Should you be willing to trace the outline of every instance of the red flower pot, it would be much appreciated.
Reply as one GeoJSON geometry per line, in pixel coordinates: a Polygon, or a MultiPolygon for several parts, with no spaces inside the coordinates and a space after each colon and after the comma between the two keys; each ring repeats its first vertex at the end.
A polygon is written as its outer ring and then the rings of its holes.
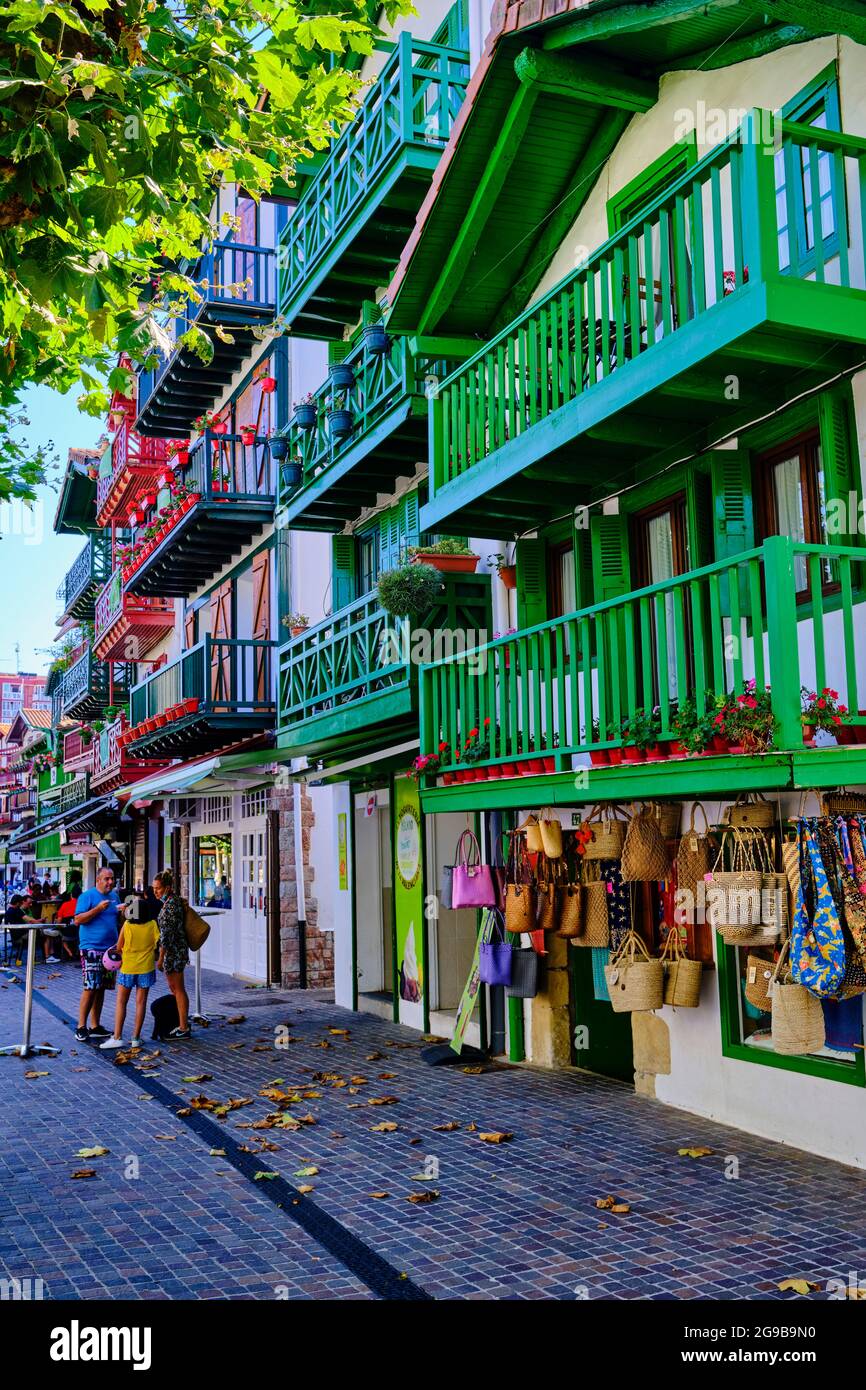
{"type": "Polygon", "coordinates": [[[277,383],[276,378],[272,376],[264,376],[259,381],[259,386],[263,393],[268,394],[272,393],[275,391],[277,383]]]}
{"type": "Polygon", "coordinates": [[[516,589],[517,583],[517,570],[516,565],[508,565],[500,567],[499,576],[507,590],[512,590],[516,589]]]}
{"type": "Polygon", "coordinates": [[[660,761],[663,757],[663,750],[661,744],[648,745],[644,751],[645,760],[650,761],[660,761]]]}
{"type": "Polygon", "coordinates": [[[515,777],[519,775],[519,765],[515,763],[502,763],[502,775],[505,777],[515,777]]]}
{"type": "Polygon", "coordinates": [[[857,735],[857,726],[842,723],[834,727],[834,734],[838,744],[844,746],[851,746],[856,744],[858,740],[857,735]]]}
{"type": "Polygon", "coordinates": [[[643,750],[639,749],[636,745],[625,745],[622,751],[622,761],[628,763],[637,763],[643,761],[643,750]]]}
{"type": "Polygon", "coordinates": [[[164,727],[168,722],[168,716],[167,712],[163,712],[155,717],[155,727],[158,728],[164,727]]]}
{"type": "Polygon", "coordinates": [[[545,756],[542,760],[545,773],[551,773],[556,771],[556,760],[555,756],[545,756]]]}
{"type": "Polygon", "coordinates": [[[609,749],[592,749],[589,754],[590,758],[591,766],[595,767],[606,766],[610,765],[609,749]]]}
{"type": "Polygon", "coordinates": [[[714,735],[711,742],[710,747],[714,753],[727,753],[730,745],[729,739],[723,735],[714,735]]]}
{"type": "Polygon", "coordinates": [[[669,757],[681,757],[685,755],[685,750],[682,744],[679,740],[671,740],[668,744],[667,752],[669,757]]]}
{"type": "Polygon", "coordinates": [[[256,436],[254,431],[241,431],[241,441],[243,445],[248,447],[254,445],[255,443],[256,436]]]}
{"type": "MultiPolygon", "coordinates": [[[[866,744],[866,725],[853,725],[855,732],[855,736],[857,744],[866,744]]],[[[861,709],[857,711],[860,717],[866,716],[866,710],[861,709]]]]}
{"type": "Polygon", "coordinates": [[[228,433],[228,423],[224,421],[214,423],[211,427],[211,431],[213,434],[222,436],[228,433]]]}
{"type": "Polygon", "coordinates": [[[179,449],[176,454],[176,462],[178,466],[183,467],[187,466],[189,462],[190,452],[188,448],[183,449],[179,449]]]}
{"type": "Polygon", "coordinates": [[[813,724],[804,723],[802,726],[803,741],[806,746],[814,746],[814,742],[816,726],[813,724]]]}
{"type": "Polygon", "coordinates": [[[522,759],[517,764],[520,776],[530,775],[532,772],[532,767],[531,760],[526,759],[522,759]]]}
{"type": "Polygon", "coordinates": [[[501,765],[490,765],[486,770],[487,779],[498,779],[502,777],[501,765]]]}
{"type": "Polygon", "coordinates": [[[442,785],[448,786],[453,784],[457,778],[454,772],[445,772],[442,774],[441,781],[442,785]]]}
{"type": "Polygon", "coordinates": [[[458,783],[463,784],[471,780],[474,780],[474,774],[471,773],[469,769],[461,768],[455,774],[455,779],[458,783]]]}
{"type": "Polygon", "coordinates": [[[198,710],[200,702],[199,698],[195,697],[196,698],[187,698],[182,702],[184,715],[188,715],[196,713],[198,710]]]}
{"type": "Polygon", "coordinates": [[[530,771],[534,774],[543,774],[545,770],[543,757],[534,757],[529,759],[530,771]]]}
{"type": "Polygon", "coordinates": [[[609,762],[612,765],[616,766],[621,764],[623,760],[623,747],[613,747],[607,750],[609,762]]]}

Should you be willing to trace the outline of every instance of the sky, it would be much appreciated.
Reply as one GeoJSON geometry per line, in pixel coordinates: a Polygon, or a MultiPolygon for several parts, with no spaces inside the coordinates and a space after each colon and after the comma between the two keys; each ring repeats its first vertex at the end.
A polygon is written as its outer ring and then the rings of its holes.
{"type": "Polygon", "coordinates": [[[32,510],[19,503],[0,505],[0,672],[16,671],[15,643],[20,643],[19,670],[45,673],[50,657],[37,649],[51,647],[55,637],[59,603],[56,597],[56,588],[83,547],[84,537],[55,535],[52,528],[68,447],[94,445],[101,432],[102,421],[80,414],[75,403],[76,391],[64,396],[45,387],[29,387],[23,394],[23,409],[31,424],[21,433],[36,446],[53,441],[61,463],[54,485],[40,489],[37,503],[32,510]]]}

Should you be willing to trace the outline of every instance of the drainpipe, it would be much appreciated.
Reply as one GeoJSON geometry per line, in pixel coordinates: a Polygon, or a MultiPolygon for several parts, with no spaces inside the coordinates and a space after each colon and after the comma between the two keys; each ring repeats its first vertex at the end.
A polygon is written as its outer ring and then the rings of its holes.
{"type": "Polygon", "coordinates": [[[306,903],[304,869],[302,811],[302,792],[300,782],[293,782],[293,815],[296,882],[298,951],[299,955],[299,982],[301,988],[307,989],[306,915],[306,903]]]}

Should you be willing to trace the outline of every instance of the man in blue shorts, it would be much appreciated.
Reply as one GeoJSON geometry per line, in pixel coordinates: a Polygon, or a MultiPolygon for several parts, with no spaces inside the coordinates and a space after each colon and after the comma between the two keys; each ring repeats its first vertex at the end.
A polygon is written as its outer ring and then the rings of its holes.
{"type": "Polygon", "coordinates": [[[103,967],[102,958],[105,951],[116,945],[119,933],[120,898],[115,888],[115,876],[110,868],[101,868],[97,875],[96,887],[85,891],[77,900],[75,922],[79,930],[79,943],[83,982],[76,1039],[83,1042],[91,1038],[102,1040],[111,1035],[100,1023],[105,988],[114,989],[114,975],[103,967]]]}

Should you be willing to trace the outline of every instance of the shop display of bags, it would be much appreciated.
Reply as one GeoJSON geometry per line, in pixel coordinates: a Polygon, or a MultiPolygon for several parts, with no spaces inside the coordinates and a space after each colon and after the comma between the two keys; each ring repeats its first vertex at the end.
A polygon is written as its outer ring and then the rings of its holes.
{"type": "Polygon", "coordinates": [[[662,961],[652,957],[640,936],[631,930],[619,950],[612,954],[604,972],[614,1012],[637,1012],[652,1011],[661,1007],[663,1002],[664,980],[662,961]]]}
{"type": "Polygon", "coordinates": [[[513,948],[511,956],[511,974],[509,983],[505,987],[506,996],[518,998],[534,998],[538,991],[539,957],[535,950],[531,948],[513,948]]]}
{"type": "Polygon", "coordinates": [[[798,1055],[819,1050],[824,1046],[825,1038],[824,1015],[820,999],[799,983],[782,981],[781,970],[790,945],[787,941],[783,947],[771,981],[772,1040],[774,1051],[782,1055],[798,1055]]]}
{"type": "MultiPolygon", "coordinates": [[[[773,961],[750,953],[747,957],[744,991],[747,1001],[762,1012],[769,1012],[771,1007],[772,982],[775,968],[773,961]]],[[[781,978],[783,983],[790,982],[790,972],[789,967],[781,978]]]]}
{"type": "Polygon", "coordinates": [[[699,1006],[703,966],[702,962],[688,958],[682,943],[679,928],[674,927],[669,932],[660,956],[664,977],[663,1002],[670,1006],[693,1008],[699,1006]]]}
{"type": "Polygon", "coordinates": [[[698,892],[698,884],[704,881],[707,873],[711,867],[711,845],[709,835],[709,823],[702,803],[694,802],[691,808],[689,824],[679,843],[676,858],[677,886],[680,891],[687,890],[695,898],[698,892]],[[695,822],[696,813],[699,809],[704,820],[704,832],[698,832],[695,822]]]}
{"type": "Polygon", "coordinates": [[[632,816],[628,826],[622,852],[622,879],[627,882],[663,880],[667,875],[670,865],[667,850],[658,819],[651,806],[644,806],[632,816]]]}
{"type": "Polygon", "coordinates": [[[776,812],[773,804],[756,793],[742,793],[727,810],[725,816],[728,825],[736,829],[770,829],[775,822],[776,812]]]}
{"type": "MultiPolygon", "coordinates": [[[[754,835],[747,837],[737,831],[723,833],[717,857],[709,878],[707,896],[707,920],[727,945],[741,945],[767,938],[762,928],[762,893],[765,869],[756,860],[754,835]],[[727,858],[729,868],[723,868],[727,858]]],[[[761,851],[759,842],[758,856],[768,862],[768,857],[761,851]]]]}
{"type": "Polygon", "coordinates": [[[677,838],[679,834],[682,816],[682,804],[678,802],[652,802],[648,804],[658,822],[662,837],[665,840],[677,838]]]}
{"type": "Polygon", "coordinates": [[[555,930],[557,926],[556,895],[557,889],[552,885],[537,889],[537,929],[547,932],[555,930]]]}
{"type": "Polygon", "coordinates": [[[482,983],[492,986],[508,985],[511,980],[513,947],[505,939],[502,925],[499,914],[495,914],[488,939],[483,939],[479,946],[479,977],[482,983]]]}
{"type": "Polygon", "coordinates": [[[583,824],[592,830],[592,837],[587,843],[584,857],[588,860],[617,860],[621,858],[626,835],[626,820],[618,807],[612,806],[601,808],[597,805],[592,808],[583,824]]]}
{"type": "Polygon", "coordinates": [[[497,896],[492,874],[489,866],[481,863],[480,850],[477,839],[472,831],[465,829],[458,843],[455,863],[452,874],[452,906],[455,910],[463,908],[493,908],[497,906],[497,896]]]}
{"type": "Polygon", "coordinates": [[[797,901],[792,928],[790,952],[793,979],[816,996],[835,997],[845,977],[846,957],[843,931],[817,840],[819,825],[814,821],[800,821],[801,869],[802,886],[797,901]]]}
{"type": "Polygon", "coordinates": [[[542,849],[545,856],[551,860],[557,860],[562,857],[564,847],[562,826],[552,809],[542,810],[539,826],[542,849]]]}
{"type": "Polygon", "coordinates": [[[529,814],[518,829],[524,838],[527,853],[539,853],[543,852],[543,846],[539,821],[533,814],[529,814]]]}
{"type": "Polygon", "coordinates": [[[610,937],[608,899],[608,887],[604,879],[585,883],[583,891],[584,896],[583,907],[583,928],[580,934],[572,939],[572,944],[576,946],[595,947],[605,947],[609,945],[610,937]]]}
{"type": "Polygon", "coordinates": [[[566,886],[556,889],[557,899],[557,934],[561,937],[571,940],[578,938],[583,930],[583,897],[581,887],[578,883],[570,883],[566,886]]]}

